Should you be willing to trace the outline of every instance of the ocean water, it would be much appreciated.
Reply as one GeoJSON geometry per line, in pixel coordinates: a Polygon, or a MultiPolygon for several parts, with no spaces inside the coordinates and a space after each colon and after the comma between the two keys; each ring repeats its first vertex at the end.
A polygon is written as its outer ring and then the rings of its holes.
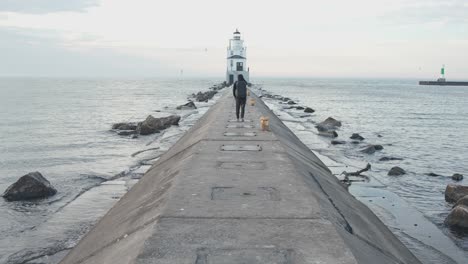
{"type": "Polygon", "coordinates": [[[0,193],[21,176],[32,171],[40,171],[58,190],[57,195],[45,200],[22,202],[7,202],[0,197],[0,263],[56,263],[77,241],[138,179],[161,154],[166,150],[205,113],[213,101],[197,104],[197,110],[175,110],[176,106],[186,103],[188,95],[205,90],[222,81],[208,80],[125,80],[22,79],[6,78],[0,80],[0,193]],[[112,123],[143,120],[150,114],[156,117],[177,114],[182,116],[179,127],[174,126],[161,133],[133,139],[129,136],[119,136],[111,129],[112,123]],[[140,150],[148,151],[135,155],[140,150]]]}
{"type": "Polygon", "coordinates": [[[424,263],[468,263],[468,235],[448,228],[443,223],[453,205],[445,202],[443,194],[448,183],[468,185],[468,115],[468,87],[419,86],[417,80],[396,80],[318,79],[267,79],[257,81],[257,87],[267,91],[258,91],[290,98],[300,105],[312,107],[317,112],[306,116],[302,110],[288,109],[289,105],[274,99],[264,99],[269,106],[309,148],[319,155],[337,177],[342,178],[341,171],[353,172],[363,168],[369,163],[372,167],[371,171],[362,173],[369,177],[362,183],[358,181],[352,184],[349,189],[351,193],[371,208],[410,249],[424,263]],[[343,125],[338,131],[338,140],[348,141],[343,145],[331,145],[331,138],[319,137],[314,125],[328,117],[332,117],[341,121],[343,125]],[[371,155],[360,152],[368,144],[380,144],[385,148],[371,155]],[[406,170],[407,174],[399,177],[386,176],[392,166],[399,166],[406,170]],[[366,139],[358,144],[352,144],[349,137],[354,133],[358,133],[366,139]],[[450,178],[455,173],[463,174],[465,179],[457,183],[450,178]],[[383,156],[402,158],[402,161],[378,161],[383,156]],[[441,176],[431,177],[427,173],[435,173],[441,176]]]}
{"type": "MultiPolygon", "coordinates": [[[[215,100],[197,104],[198,110],[175,110],[176,106],[187,102],[187,95],[206,89],[222,80],[136,80],[10,79],[0,79],[0,193],[19,177],[31,171],[40,171],[60,191],[54,197],[37,201],[9,203],[0,198],[0,263],[57,263],[110,207],[136,182],[152,163],[201,117],[215,100]],[[167,129],[162,133],[133,139],[127,136],[120,136],[110,130],[112,123],[143,120],[148,114],[159,116],[178,114],[182,116],[180,126],[167,129]]],[[[452,207],[444,201],[444,190],[447,184],[453,182],[449,176],[458,172],[468,177],[468,87],[450,87],[418,86],[416,80],[304,79],[259,79],[253,80],[256,93],[267,92],[289,97],[300,105],[311,107],[317,111],[309,116],[276,100],[266,99],[267,103],[293,131],[339,175],[341,170],[354,171],[370,163],[369,180],[351,185],[350,191],[365,202],[424,263],[453,263],[466,255],[468,248],[467,236],[446,228],[442,223],[452,207]],[[330,145],[330,139],[318,136],[314,125],[330,116],[343,122],[343,126],[338,131],[339,139],[348,140],[351,133],[359,133],[366,138],[361,144],[330,145]],[[384,203],[366,201],[362,192],[386,191],[387,200],[391,195],[396,202],[386,207],[384,203]],[[383,150],[371,155],[358,152],[367,143],[384,145],[383,150]],[[390,177],[386,175],[391,166],[400,166],[409,173],[400,177],[390,177]],[[400,157],[402,161],[380,162],[379,158],[385,156],[400,157]],[[405,221],[413,225],[417,216],[420,230],[416,231],[404,226],[405,221]],[[395,203],[399,206],[395,214],[387,214],[395,203]],[[435,178],[424,174],[431,172],[443,175],[435,178]],[[366,184],[379,188],[366,189],[366,184]],[[408,220],[408,213],[417,215],[408,220]],[[433,237],[421,237],[429,232],[433,237]]],[[[468,184],[466,178],[458,184],[468,184]]]]}

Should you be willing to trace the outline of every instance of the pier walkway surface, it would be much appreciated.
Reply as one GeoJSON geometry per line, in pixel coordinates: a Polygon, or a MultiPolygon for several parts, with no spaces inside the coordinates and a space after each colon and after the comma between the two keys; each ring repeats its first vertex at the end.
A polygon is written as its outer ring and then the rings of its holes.
{"type": "Polygon", "coordinates": [[[267,107],[255,94],[251,96],[257,100],[255,106],[246,107],[246,122],[238,123],[235,119],[234,101],[231,90],[226,92],[213,107],[169,150],[153,166],[145,175],[98,223],[60,263],[97,263],[226,264],[242,263],[247,264],[358,263],[380,264],[389,263],[420,263],[414,256],[367,207],[350,195],[329,170],[267,107]],[[260,116],[268,116],[270,120],[270,131],[260,131],[260,116]]]}

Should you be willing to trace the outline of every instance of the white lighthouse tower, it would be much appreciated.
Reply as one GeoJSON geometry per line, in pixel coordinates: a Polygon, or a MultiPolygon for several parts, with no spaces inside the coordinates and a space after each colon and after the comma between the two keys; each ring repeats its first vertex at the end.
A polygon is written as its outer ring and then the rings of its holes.
{"type": "Polygon", "coordinates": [[[244,42],[241,38],[241,34],[237,29],[233,34],[233,38],[229,40],[229,46],[227,49],[227,66],[226,81],[229,85],[237,81],[238,74],[242,74],[244,76],[245,80],[249,82],[249,69],[246,62],[246,47],[244,47],[244,42]]]}

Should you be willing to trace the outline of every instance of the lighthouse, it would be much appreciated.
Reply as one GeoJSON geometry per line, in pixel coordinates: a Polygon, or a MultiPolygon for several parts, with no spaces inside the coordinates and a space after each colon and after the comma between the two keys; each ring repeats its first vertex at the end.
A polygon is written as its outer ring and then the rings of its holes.
{"type": "Polygon", "coordinates": [[[238,75],[242,74],[245,80],[249,82],[249,69],[246,62],[247,61],[246,56],[246,47],[244,47],[244,42],[241,38],[241,34],[237,29],[233,34],[233,38],[229,40],[229,45],[227,49],[227,63],[226,82],[230,85],[237,80],[238,75]]]}

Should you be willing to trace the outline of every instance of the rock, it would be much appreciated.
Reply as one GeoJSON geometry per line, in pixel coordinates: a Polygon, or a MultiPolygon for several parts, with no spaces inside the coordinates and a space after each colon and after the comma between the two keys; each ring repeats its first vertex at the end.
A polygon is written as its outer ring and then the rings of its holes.
{"type": "Polygon", "coordinates": [[[288,101],[288,105],[293,105],[298,104],[293,101],[288,101]]]}
{"type": "Polygon", "coordinates": [[[359,144],[362,142],[354,140],[350,142],[353,144],[359,144]]]}
{"type": "Polygon", "coordinates": [[[320,131],[318,134],[321,136],[330,137],[334,138],[338,137],[338,135],[336,131],[320,131]]]}
{"type": "Polygon", "coordinates": [[[396,167],[391,168],[389,172],[388,173],[389,176],[398,176],[406,174],[406,171],[405,170],[401,168],[396,166],[396,167]]]}
{"type": "Polygon", "coordinates": [[[439,176],[443,176],[432,172],[430,173],[426,173],[427,176],[435,177],[439,176]]]}
{"type": "Polygon", "coordinates": [[[331,143],[333,145],[346,144],[346,141],[340,140],[332,140],[331,143]]]}
{"type": "Polygon", "coordinates": [[[119,131],[118,134],[119,135],[124,136],[133,135],[139,133],[135,130],[121,130],[123,131],[119,131]]]}
{"type": "Polygon", "coordinates": [[[304,110],[305,108],[301,106],[297,106],[296,108],[295,106],[296,110],[304,110]]]}
{"type": "Polygon", "coordinates": [[[372,154],[379,150],[382,150],[383,148],[383,146],[379,145],[369,145],[363,149],[360,150],[360,152],[368,154],[372,154]]]}
{"type": "Polygon", "coordinates": [[[451,203],[455,203],[463,197],[467,195],[468,195],[468,186],[457,185],[453,184],[448,184],[445,191],[445,199],[446,201],[451,203]]]}
{"type": "Polygon", "coordinates": [[[463,205],[459,205],[459,206],[454,207],[445,220],[445,224],[451,227],[466,228],[468,228],[468,206],[463,205]]]}
{"type": "Polygon", "coordinates": [[[117,123],[112,125],[112,129],[119,130],[136,130],[137,128],[137,124],[132,122],[130,123],[117,123]]]}
{"type": "Polygon", "coordinates": [[[189,102],[183,105],[177,106],[176,109],[181,110],[193,109],[197,109],[197,108],[194,102],[193,101],[189,101],[189,102]]]}
{"type": "Polygon", "coordinates": [[[281,100],[285,102],[291,101],[291,99],[287,97],[281,98],[281,100]]]}
{"type": "Polygon", "coordinates": [[[376,150],[382,150],[385,148],[381,145],[373,145],[376,150]]]}
{"type": "Polygon", "coordinates": [[[3,196],[6,200],[11,201],[25,200],[32,199],[43,198],[57,194],[57,190],[51,185],[49,181],[45,178],[38,172],[32,172],[23,176],[17,181],[13,184],[7,188],[3,196]]]}
{"type": "Polygon", "coordinates": [[[357,133],[353,133],[351,137],[350,138],[350,139],[357,140],[361,140],[361,141],[365,139],[365,138],[361,136],[361,135],[357,133]]]}
{"type": "Polygon", "coordinates": [[[464,196],[457,201],[454,207],[461,205],[468,206],[468,195],[466,195],[464,196]]]}
{"type": "Polygon", "coordinates": [[[179,122],[181,117],[177,115],[172,115],[167,117],[159,118],[154,118],[153,116],[149,115],[146,119],[145,121],[141,122],[138,126],[138,130],[140,135],[147,135],[159,132],[159,131],[167,128],[171,126],[172,125],[178,125],[179,122]]]}
{"type": "Polygon", "coordinates": [[[378,160],[380,161],[388,161],[399,160],[403,160],[402,158],[390,157],[383,157],[378,160]]]}
{"type": "Polygon", "coordinates": [[[336,129],[342,125],[340,121],[338,121],[331,117],[328,117],[325,121],[318,123],[316,126],[319,131],[335,130],[336,129]]]}
{"type": "Polygon", "coordinates": [[[315,111],[315,110],[309,107],[306,107],[304,111],[304,112],[309,113],[314,113],[315,111]]]}
{"type": "Polygon", "coordinates": [[[211,91],[203,92],[199,92],[194,96],[196,100],[196,101],[201,102],[206,102],[211,99],[212,99],[215,94],[217,94],[217,91],[209,90],[211,91]]]}
{"type": "Polygon", "coordinates": [[[463,175],[461,174],[456,173],[454,174],[453,174],[451,178],[456,181],[461,181],[463,179],[463,175]]]}

